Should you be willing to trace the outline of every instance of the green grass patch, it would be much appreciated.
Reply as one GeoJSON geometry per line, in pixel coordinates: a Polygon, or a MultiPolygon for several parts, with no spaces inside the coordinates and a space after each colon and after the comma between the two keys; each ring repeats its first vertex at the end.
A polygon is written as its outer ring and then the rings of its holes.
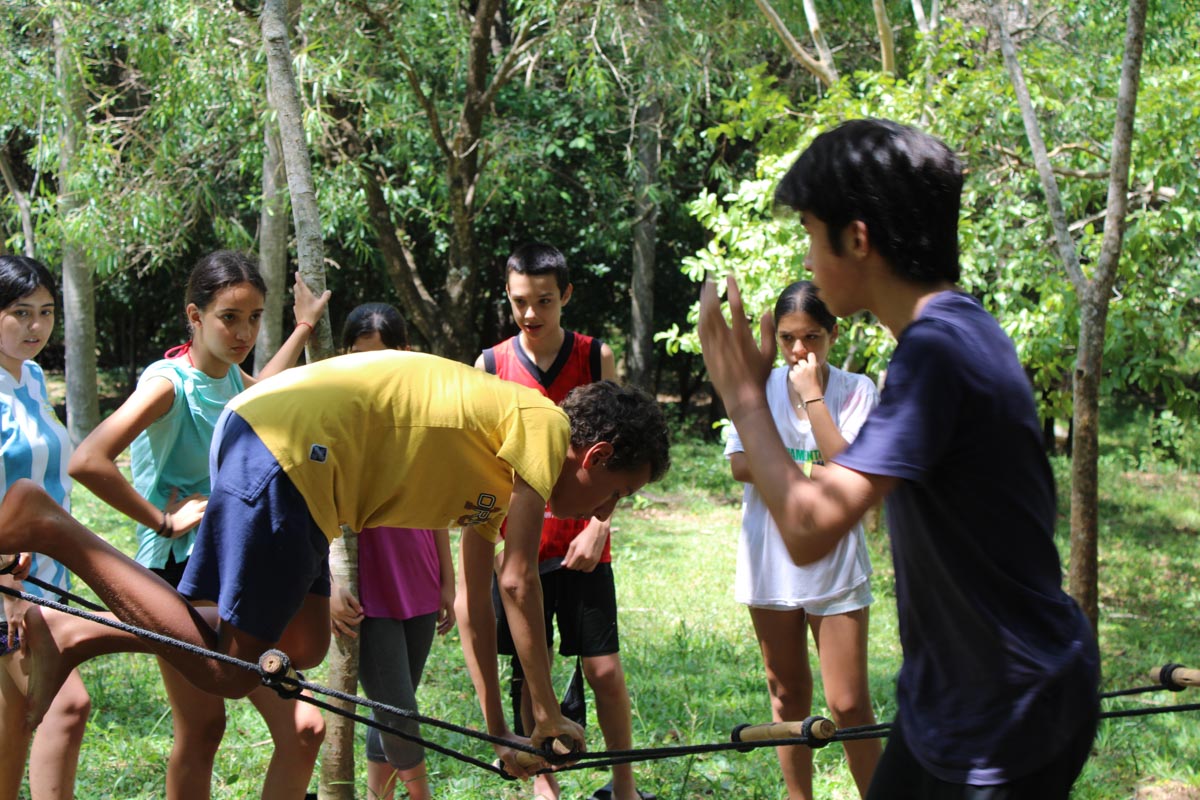
{"type": "MultiPolygon", "coordinates": [[[[633,739],[637,748],[723,742],[737,724],[769,721],[770,711],[762,669],[748,613],[731,598],[741,497],[716,443],[687,439],[677,445],[671,477],[619,512],[614,521],[614,553],[621,618],[622,654],[633,704],[633,739]]],[[[1134,471],[1128,459],[1109,453],[1101,464],[1101,636],[1106,690],[1146,685],[1148,669],[1172,661],[1200,667],[1195,635],[1200,586],[1194,565],[1200,534],[1200,479],[1176,469],[1134,471]]],[[[154,660],[146,656],[115,656],[93,660],[82,669],[95,706],[81,760],[78,798],[160,798],[171,741],[170,713],[154,660]]],[[[1103,723],[1094,753],[1073,795],[1078,800],[1128,798],[1151,784],[1199,790],[1200,714],[1172,713],[1103,723]]],[[[643,763],[636,767],[639,784],[665,800],[728,798],[775,800],[785,795],[773,751],[760,749],[746,754],[733,751],[643,763]]],[[[884,533],[868,533],[875,569],[870,648],[872,694],[878,719],[888,721],[895,714],[894,681],[900,662],[890,558],[884,533]]],[[[213,788],[214,798],[256,797],[271,753],[266,727],[247,702],[230,702],[228,733],[218,758],[213,788]]],[[[482,719],[461,655],[457,632],[436,641],[420,693],[423,714],[477,729],[482,719]]],[[[529,789],[436,754],[428,759],[432,783],[439,797],[487,800],[529,797],[529,789]]],[[[77,486],[74,497],[77,517],[123,549],[133,551],[133,526],[77,486]]],[[[857,797],[839,745],[815,752],[817,796],[836,799],[857,797]]],[[[563,774],[564,798],[586,797],[608,779],[601,771],[581,770],[563,774]]],[[[490,761],[490,746],[427,727],[424,735],[441,744],[490,761]]],[[[1185,695],[1154,693],[1106,703],[1106,708],[1154,706],[1198,700],[1193,690],[1185,695]]],[[[1066,559],[1068,462],[1055,460],[1063,512],[1057,537],[1066,559]]],[[[590,698],[589,742],[593,751],[604,748],[590,698]]],[[[556,686],[565,687],[571,665],[561,658],[556,665],[556,686]]],[[[366,797],[365,770],[360,756],[357,797],[366,797]]],[[[813,707],[821,712],[824,702],[818,693],[813,707]]],[[[322,681],[320,668],[307,677],[322,681]]]]}

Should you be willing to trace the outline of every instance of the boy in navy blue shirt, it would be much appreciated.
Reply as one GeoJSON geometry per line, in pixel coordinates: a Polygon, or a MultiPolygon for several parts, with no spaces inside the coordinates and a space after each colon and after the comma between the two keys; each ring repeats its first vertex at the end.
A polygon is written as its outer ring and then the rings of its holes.
{"type": "Polygon", "coordinates": [[[1089,752],[1098,720],[1099,657],[1094,634],[1082,611],[1061,588],[1061,567],[1054,543],[1055,491],[1032,394],[1012,343],[978,301],[955,288],[959,275],[957,228],[962,181],[960,162],[942,142],[914,129],[883,120],[855,120],[824,133],[801,155],[776,188],[776,203],[798,211],[811,243],[805,262],[827,306],[837,317],[868,309],[898,338],[879,405],[854,441],[819,477],[807,479],[784,450],[767,409],[762,379],[773,360],[773,334],[763,330],[764,350],[754,343],[734,280],[728,280],[733,329],[724,322],[715,286],[709,281],[702,294],[699,330],[706,367],[742,438],[753,477],[798,564],[818,559],[875,503],[886,497],[904,661],[897,684],[898,714],[867,798],[1065,799],[1089,752]]]}

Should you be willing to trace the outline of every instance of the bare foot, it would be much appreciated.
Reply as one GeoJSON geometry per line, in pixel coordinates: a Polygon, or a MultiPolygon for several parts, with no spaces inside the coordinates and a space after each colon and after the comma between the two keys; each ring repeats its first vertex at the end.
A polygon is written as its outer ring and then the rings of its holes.
{"type": "Polygon", "coordinates": [[[71,671],[73,667],[64,657],[44,616],[39,608],[30,608],[25,615],[25,645],[19,656],[19,668],[28,681],[26,694],[27,714],[26,727],[31,730],[39,724],[71,671]]]}
{"type": "MultiPolygon", "coordinates": [[[[35,550],[52,555],[45,546],[47,542],[43,537],[53,525],[54,520],[71,519],[66,511],[35,483],[27,479],[19,479],[8,488],[0,505],[0,552],[9,554],[35,550]],[[36,540],[38,547],[32,546],[36,540]]],[[[7,563],[9,556],[0,556],[0,564],[7,563]]]]}

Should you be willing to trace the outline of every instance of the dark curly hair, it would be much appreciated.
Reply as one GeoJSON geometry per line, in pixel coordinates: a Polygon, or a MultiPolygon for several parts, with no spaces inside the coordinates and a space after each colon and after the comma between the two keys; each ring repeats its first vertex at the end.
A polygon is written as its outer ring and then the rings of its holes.
{"type": "Polygon", "coordinates": [[[571,444],[577,448],[585,448],[599,442],[609,442],[613,447],[613,454],[606,466],[611,470],[633,470],[649,464],[651,482],[659,480],[670,468],[669,435],[665,418],[656,401],[647,393],[632,387],[622,387],[609,379],[576,387],[560,404],[570,419],[571,444]]]}

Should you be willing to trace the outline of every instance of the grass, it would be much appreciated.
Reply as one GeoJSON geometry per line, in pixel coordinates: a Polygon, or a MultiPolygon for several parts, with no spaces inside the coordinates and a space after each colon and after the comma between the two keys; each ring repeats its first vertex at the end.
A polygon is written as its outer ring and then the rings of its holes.
{"type": "MultiPolygon", "coordinates": [[[[618,514],[613,535],[622,632],[622,654],[633,705],[633,738],[637,748],[724,742],[735,725],[768,721],[770,713],[760,659],[746,610],[731,600],[741,492],[728,476],[718,445],[691,439],[676,444],[673,473],[618,514]]],[[[1104,690],[1146,685],[1148,669],[1173,661],[1200,667],[1195,635],[1200,583],[1193,567],[1200,529],[1200,479],[1158,463],[1136,472],[1116,448],[1101,463],[1101,647],[1104,659],[1104,690]]],[[[95,707],[82,755],[78,789],[79,798],[160,798],[171,731],[169,711],[153,659],[145,656],[113,656],[87,663],[82,670],[95,707]]],[[[1200,797],[1200,714],[1172,713],[1102,723],[1095,751],[1074,792],[1079,800],[1143,797],[1200,797]]],[[[746,753],[731,751],[642,763],[636,769],[640,785],[666,800],[723,797],[770,800],[785,796],[773,751],[761,749],[746,753]]],[[[895,712],[893,685],[901,661],[886,535],[869,535],[876,572],[870,646],[872,695],[879,720],[890,720],[895,712]]],[[[214,798],[255,797],[271,751],[266,728],[246,702],[230,703],[230,722],[213,781],[214,798]]],[[[420,693],[423,714],[477,728],[481,719],[455,633],[435,643],[420,693]]],[[[528,788],[435,754],[428,760],[434,787],[440,798],[528,798],[528,788]]],[[[132,546],[132,526],[77,486],[74,511],[84,522],[128,551],[132,546]]],[[[836,799],[857,797],[838,744],[815,751],[817,796],[836,799]]],[[[598,770],[578,770],[563,774],[564,798],[586,797],[608,779],[598,770]]],[[[489,746],[427,727],[424,734],[441,744],[490,761],[489,746]]],[[[1200,697],[1154,693],[1106,703],[1106,709],[1200,701],[1200,697]]],[[[1055,460],[1063,511],[1057,536],[1065,561],[1067,546],[1067,462],[1055,460]]],[[[603,747],[589,697],[589,738],[592,749],[603,747]]],[[[570,664],[559,658],[555,684],[565,688],[570,664]]],[[[361,757],[357,797],[367,797],[361,757]]],[[[307,677],[321,682],[320,668],[307,677]]]]}

